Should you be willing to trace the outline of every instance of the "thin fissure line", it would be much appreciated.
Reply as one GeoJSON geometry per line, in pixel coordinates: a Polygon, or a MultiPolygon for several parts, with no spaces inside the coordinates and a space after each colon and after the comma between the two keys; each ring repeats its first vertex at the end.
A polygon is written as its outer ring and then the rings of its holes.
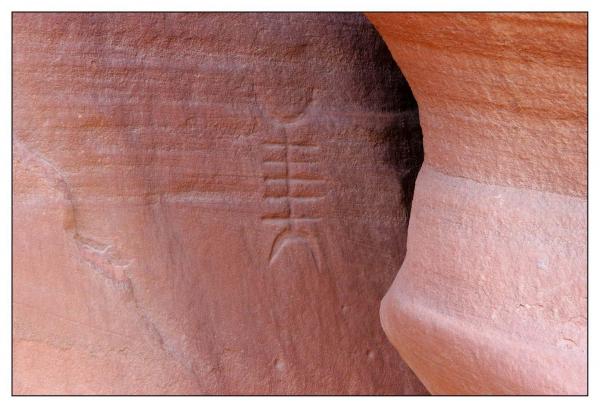
{"type": "MultiPolygon", "coordinates": [[[[287,163],[292,164],[307,164],[305,163],[311,164],[315,164],[319,162],[315,161],[307,161],[309,160],[303,161],[291,160],[287,163]]],[[[285,161],[281,160],[263,160],[263,164],[281,164],[286,163],[285,161]]]]}
{"type": "Polygon", "coordinates": [[[293,222],[291,221],[298,222],[304,221],[307,222],[316,222],[321,220],[321,218],[309,217],[300,216],[302,217],[280,216],[264,216],[262,217],[261,217],[263,221],[268,222],[293,222]]]}
{"type": "Polygon", "coordinates": [[[278,142],[271,142],[263,143],[264,148],[265,147],[285,147],[287,151],[287,147],[292,147],[304,149],[308,149],[313,148],[318,150],[319,146],[311,144],[309,144],[289,143],[287,139],[288,137],[286,133],[286,141],[277,143],[278,142]]]}

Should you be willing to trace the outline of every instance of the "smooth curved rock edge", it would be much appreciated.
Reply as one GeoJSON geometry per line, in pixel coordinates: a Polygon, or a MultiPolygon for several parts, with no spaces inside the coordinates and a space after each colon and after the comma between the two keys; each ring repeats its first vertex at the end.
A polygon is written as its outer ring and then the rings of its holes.
{"type": "Polygon", "coordinates": [[[407,256],[394,282],[381,304],[381,320],[389,339],[426,386],[433,394],[587,394],[587,166],[587,76],[586,15],[582,13],[426,13],[376,13],[367,15],[383,37],[410,84],[418,103],[424,137],[425,159],[416,183],[409,229],[407,256]]]}

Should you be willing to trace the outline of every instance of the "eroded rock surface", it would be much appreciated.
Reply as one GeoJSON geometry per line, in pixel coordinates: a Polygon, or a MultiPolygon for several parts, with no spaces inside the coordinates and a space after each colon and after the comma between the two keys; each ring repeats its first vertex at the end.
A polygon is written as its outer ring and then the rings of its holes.
{"type": "Polygon", "coordinates": [[[421,394],[424,388],[386,340],[378,320],[378,304],[403,260],[412,181],[420,164],[420,136],[415,101],[381,39],[363,16],[354,14],[14,14],[14,393],[290,394],[421,394]]]}
{"type": "Polygon", "coordinates": [[[425,161],[416,184],[410,223],[407,257],[382,305],[382,322],[391,341],[431,392],[441,394],[586,394],[587,313],[586,260],[587,193],[586,14],[418,14],[369,14],[370,19],[381,33],[410,84],[418,103],[424,138],[425,161]]]}

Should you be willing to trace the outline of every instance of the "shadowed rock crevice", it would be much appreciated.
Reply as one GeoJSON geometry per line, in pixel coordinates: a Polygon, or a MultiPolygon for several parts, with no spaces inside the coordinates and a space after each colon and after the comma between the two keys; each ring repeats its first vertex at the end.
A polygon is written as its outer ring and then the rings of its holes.
{"type": "Polygon", "coordinates": [[[411,208],[415,182],[424,159],[423,140],[422,130],[420,126],[418,104],[407,81],[383,40],[375,42],[373,49],[367,51],[372,59],[378,62],[379,70],[359,70],[359,80],[366,83],[383,84],[382,87],[373,87],[370,92],[380,94],[379,99],[382,111],[388,113],[387,121],[383,120],[379,138],[375,143],[381,147],[381,157],[391,166],[401,188],[403,204],[409,218],[411,208]]]}
{"type": "Polygon", "coordinates": [[[418,109],[415,101],[415,106],[414,111],[408,113],[406,117],[400,118],[390,126],[384,129],[382,143],[386,147],[385,157],[388,163],[391,165],[403,192],[403,206],[407,212],[407,217],[410,218],[411,210],[416,178],[423,162],[424,154],[421,129],[418,116],[418,109]]]}

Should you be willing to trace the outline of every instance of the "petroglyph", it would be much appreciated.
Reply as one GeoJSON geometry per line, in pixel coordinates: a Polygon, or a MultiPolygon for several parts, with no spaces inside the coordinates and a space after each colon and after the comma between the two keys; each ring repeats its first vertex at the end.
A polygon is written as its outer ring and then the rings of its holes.
{"type": "Polygon", "coordinates": [[[77,233],[73,236],[79,250],[80,258],[93,270],[97,272],[106,278],[121,286],[126,288],[130,286],[130,281],[125,271],[132,265],[133,260],[126,260],[122,259],[113,246],[109,244],[102,244],[92,239],[84,237],[77,233]]]}
{"type": "Polygon", "coordinates": [[[301,107],[292,118],[287,115],[283,121],[282,115],[271,112],[262,115],[273,125],[273,134],[262,145],[263,156],[262,167],[264,186],[263,202],[264,206],[262,221],[267,224],[276,226],[278,231],[271,245],[269,260],[270,264],[286,246],[293,245],[305,245],[310,251],[317,266],[318,264],[318,252],[307,233],[306,225],[316,225],[320,222],[319,210],[327,193],[327,183],[321,172],[319,164],[320,147],[309,140],[307,136],[298,130],[303,128],[302,123],[312,102],[312,90],[306,94],[301,107]]]}
{"type": "Polygon", "coordinates": [[[305,238],[297,233],[290,230],[283,230],[275,239],[272,245],[269,257],[270,264],[276,261],[277,257],[283,252],[285,248],[292,245],[301,246],[305,246],[308,250],[311,256],[313,263],[319,268],[320,263],[319,258],[315,255],[319,252],[311,244],[308,239],[305,238]]]}

